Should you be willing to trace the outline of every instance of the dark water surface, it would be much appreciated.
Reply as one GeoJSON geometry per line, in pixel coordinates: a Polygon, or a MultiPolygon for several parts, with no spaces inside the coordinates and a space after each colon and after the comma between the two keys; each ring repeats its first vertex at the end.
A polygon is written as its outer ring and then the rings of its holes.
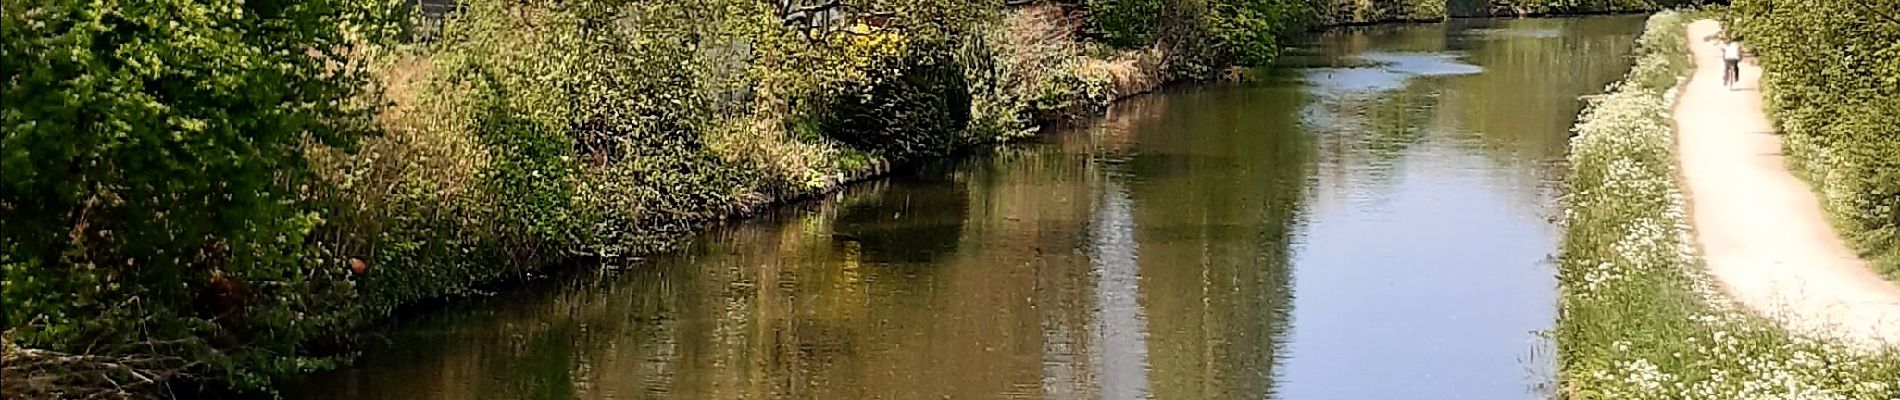
{"type": "Polygon", "coordinates": [[[1147,96],[1119,105],[1099,124],[853,188],[839,195],[705,233],[680,253],[470,301],[400,323],[353,368],[314,375],[286,390],[294,398],[381,399],[990,399],[994,398],[1331,399],[1539,399],[1551,373],[1552,356],[1537,332],[1553,326],[1555,286],[1550,258],[1559,237],[1552,220],[1568,130],[1585,94],[1596,93],[1626,70],[1641,17],[1471,21],[1340,30],[1317,37],[1255,83],[1194,88],[1147,96]]]}

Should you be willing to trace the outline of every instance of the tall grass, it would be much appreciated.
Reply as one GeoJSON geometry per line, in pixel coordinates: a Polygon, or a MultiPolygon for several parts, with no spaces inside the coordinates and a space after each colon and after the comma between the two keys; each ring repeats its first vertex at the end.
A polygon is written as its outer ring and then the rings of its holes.
{"type": "Polygon", "coordinates": [[[1559,396],[1572,399],[1900,399],[1900,352],[1856,350],[1840,344],[1791,335],[1727,301],[1705,273],[1692,241],[1683,197],[1671,157],[1673,135],[1669,112],[1679,77],[1689,68],[1685,25],[1700,14],[1671,11],[1652,16],[1640,44],[1641,54],[1626,79],[1595,99],[1580,118],[1573,141],[1565,223],[1566,235],[1560,254],[1561,311],[1556,333],[1560,363],[1559,396]]]}

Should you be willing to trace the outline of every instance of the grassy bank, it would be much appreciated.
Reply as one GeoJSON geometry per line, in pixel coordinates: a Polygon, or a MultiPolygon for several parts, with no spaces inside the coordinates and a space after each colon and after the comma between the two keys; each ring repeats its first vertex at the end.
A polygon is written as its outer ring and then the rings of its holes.
{"type": "Polygon", "coordinates": [[[1560,255],[1559,280],[1562,291],[1560,318],[1554,337],[1559,347],[1560,397],[1575,399],[1887,399],[1900,397],[1900,352],[1870,353],[1787,334],[1726,300],[1704,271],[1696,254],[1671,153],[1673,133],[1669,113],[1677,81],[1690,67],[1684,24],[1706,14],[1662,12],[1649,20],[1636,64],[1624,81],[1594,99],[1575,127],[1566,201],[1565,236],[1560,255]]]}
{"type": "Polygon", "coordinates": [[[1858,2],[1811,0],[1788,2],[1736,1],[1724,20],[1745,42],[1764,67],[1764,98],[1777,129],[1785,135],[1787,152],[1796,171],[1815,186],[1837,229],[1869,260],[1890,278],[1900,280],[1900,127],[1900,66],[1900,29],[1900,2],[1888,1],[1858,2]]]}

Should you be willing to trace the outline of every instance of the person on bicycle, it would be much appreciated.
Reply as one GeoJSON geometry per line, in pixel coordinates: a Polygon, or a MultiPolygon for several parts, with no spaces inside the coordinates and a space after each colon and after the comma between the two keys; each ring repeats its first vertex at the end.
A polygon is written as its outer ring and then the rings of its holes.
{"type": "Polygon", "coordinates": [[[1742,52],[1740,42],[1734,38],[1730,38],[1721,48],[1723,60],[1725,64],[1724,75],[1724,86],[1732,88],[1734,83],[1738,82],[1740,78],[1740,74],[1739,65],[1742,58],[1742,52]]]}

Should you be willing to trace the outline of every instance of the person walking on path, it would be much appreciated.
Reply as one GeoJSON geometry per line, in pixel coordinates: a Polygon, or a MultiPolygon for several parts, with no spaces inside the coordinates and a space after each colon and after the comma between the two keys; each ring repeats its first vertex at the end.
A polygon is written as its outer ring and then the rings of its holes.
{"type": "Polygon", "coordinates": [[[1740,41],[1730,37],[1723,45],[1721,51],[1725,66],[1724,73],[1724,86],[1733,90],[1733,85],[1740,80],[1740,64],[1742,57],[1742,51],[1740,41]]]}
{"type": "Polygon", "coordinates": [[[1829,225],[1812,188],[1787,170],[1780,137],[1764,113],[1761,91],[1734,91],[1733,87],[1758,87],[1760,65],[1739,65],[1739,45],[1720,39],[1721,25],[1715,20],[1699,20],[1687,26],[1695,68],[1672,112],[1677,134],[1676,160],[1681,168],[1693,231],[1708,270],[1731,298],[1794,331],[1811,336],[1830,337],[1868,348],[1900,348],[1900,287],[1873,272],[1829,225]],[[1729,89],[1717,89],[1718,73],[1735,77],[1729,89]]]}

